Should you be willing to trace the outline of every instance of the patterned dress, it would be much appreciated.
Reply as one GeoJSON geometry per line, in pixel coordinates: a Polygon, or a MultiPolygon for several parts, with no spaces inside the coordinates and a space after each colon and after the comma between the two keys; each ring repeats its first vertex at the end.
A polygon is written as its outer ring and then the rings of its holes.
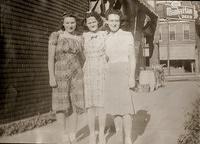
{"type": "Polygon", "coordinates": [[[69,111],[69,108],[74,108],[72,109],[78,112],[82,112],[84,109],[84,101],[83,80],[83,72],[81,67],[79,55],[77,55],[81,52],[81,48],[82,40],[79,36],[66,35],[64,32],[60,31],[58,32],[54,32],[50,35],[49,42],[49,46],[56,46],[55,53],[55,76],[57,84],[57,88],[53,88],[52,95],[52,109],[55,111],[69,111]]]}
{"type": "Polygon", "coordinates": [[[111,33],[107,36],[106,45],[106,54],[107,54],[109,58],[108,67],[106,78],[105,101],[105,110],[108,114],[117,115],[133,114],[134,112],[134,108],[133,104],[132,97],[134,93],[128,88],[132,87],[130,85],[132,80],[134,80],[134,77],[132,72],[134,72],[134,67],[131,65],[134,65],[135,61],[131,61],[132,57],[135,55],[134,52],[134,43],[132,34],[129,32],[124,31],[120,29],[115,33],[111,33]]]}
{"type": "Polygon", "coordinates": [[[106,69],[105,48],[105,40],[106,32],[100,31],[99,31],[95,33],[91,32],[88,32],[83,34],[84,42],[84,52],[86,59],[84,66],[84,82],[85,98],[85,102],[86,108],[93,107],[93,106],[98,107],[103,107],[104,105],[105,85],[105,73],[106,69]]]}

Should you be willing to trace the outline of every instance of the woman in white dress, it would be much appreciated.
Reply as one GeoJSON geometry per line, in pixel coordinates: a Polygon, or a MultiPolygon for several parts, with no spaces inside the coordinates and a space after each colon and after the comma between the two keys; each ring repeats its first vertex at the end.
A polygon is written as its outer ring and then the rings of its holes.
{"type": "Polygon", "coordinates": [[[121,12],[117,10],[113,10],[109,12],[107,19],[108,19],[108,24],[110,31],[107,37],[106,44],[106,53],[109,58],[108,65],[108,72],[106,78],[106,86],[105,107],[105,111],[109,114],[113,115],[117,134],[120,129],[119,120],[123,120],[123,127],[125,134],[125,144],[132,144],[131,136],[132,124],[132,119],[131,114],[134,114],[134,109],[132,101],[132,96],[133,92],[132,92],[131,88],[135,87],[135,69],[136,63],[133,37],[131,32],[124,31],[120,29],[121,12]]]}
{"type": "Polygon", "coordinates": [[[105,46],[105,40],[106,32],[98,30],[101,25],[102,27],[103,22],[99,14],[95,12],[89,12],[91,13],[87,13],[85,19],[85,23],[89,31],[84,33],[83,32],[84,44],[84,52],[86,59],[83,70],[84,72],[84,81],[85,101],[85,105],[87,109],[88,117],[88,123],[90,131],[90,135],[89,142],[91,144],[95,144],[96,142],[95,127],[95,119],[96,113],[98,113],[99,119],[99,144],[105,144],[104,132],[105,122],[104,106],[105,84],[105,67],[106,63],[105,46]]]}

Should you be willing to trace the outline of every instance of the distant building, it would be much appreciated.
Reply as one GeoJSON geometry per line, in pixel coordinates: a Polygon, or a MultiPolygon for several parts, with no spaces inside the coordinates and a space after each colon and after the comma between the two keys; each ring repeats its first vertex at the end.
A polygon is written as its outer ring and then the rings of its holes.
{"type": "Polygon", "coordinates": [[[157,1],[157,12],[159,16],[159,43],[160,63],[162,64],[166,64],[170,69],[171,67],[171,72],[173,75],[173,70],[177,70],[180,72],[194,72],[195,70],[195,63],[198,63],[196,51],[195,53],[195,32],[194,8],[192,5],[190,1],[165,1],[167,2],[161,1],[157,1]]]}

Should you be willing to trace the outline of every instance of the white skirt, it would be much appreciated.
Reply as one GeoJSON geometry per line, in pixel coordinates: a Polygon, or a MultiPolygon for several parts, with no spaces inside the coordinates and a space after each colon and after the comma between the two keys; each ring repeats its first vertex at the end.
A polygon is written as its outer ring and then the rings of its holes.
{"type": "Polygon", "coordinates": [[[135,93],[129,89],[129,85],[128,67],[129,63],[127,62],[119,62],[115,63],[109,63],[108,66],[105,85],[106,86],[105,91],[105,112],[108,114],[115,115],[119,115],[134,114],[134,108],[133,104],[132,95],[135,93]]]}

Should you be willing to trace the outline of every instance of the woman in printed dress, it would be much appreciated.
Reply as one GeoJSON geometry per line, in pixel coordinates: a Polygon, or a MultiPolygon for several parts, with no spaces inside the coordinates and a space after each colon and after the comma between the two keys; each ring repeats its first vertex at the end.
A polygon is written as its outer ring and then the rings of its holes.
{"type": "Polygon", "coordinates": [[[106,83],[105,110],[107,113],[113,115],[115,124],[116,132],[115,136],[119,137],[121,135],[118,135],[120,130],[124,130],[125,136],[125,144],[132,144],[131,136],[132,124],[132,119],[131,115],[134,114],[134,109],[132,101],[132,97],[133,91],[130,89],[135,87],[135,67],[136,63],[134,45],[134,41],[131,32],[124,31],[120,29],[120,20],[122,15],[119,10],[111,10],[108,15],[107,20],[108,18],[108,24],[110,31],[107,37],[106,42],[106,53],[109,58],[108,65],[108,73],[106,79],[106,83]],[[122,123],[124,125],[119,125],[122,123]]]}
{"type": "Polygon", "coordinates": [[[85,23],[89,31],[84,33],[83,32],[84,44],[84,52],[86,59],[83,70],[84,70],[84,79],[85,101],[85,105],[87,109],[88,118],[88,122],[90,131],[89,143],[92,144],[96,144],[95,125],[95,119],[96,113],[98,113],[99,119],[99,143],[101,144],[105,144],[104,132],[105,122],[104,104],[105,86],[105,69],[106,64],[105,45],[105,39],[106,33],[105,31],[101,31],[98,29],[102,26],[103,22],[99,14],[95,12],[89,12],[91,13],[87,13],[85,19],[85,23]]]}
{"type": "Polygon", "coordinates": [[[76,34],[76,18],[75,14],[69,12],[63,14],[62,27],[60,31],[54,32],[50,35],[49,39],[48,54],[48,59],[49,79],[49,83],[52,88],[52,108],[56,113],[56,117],[58,125],[60,130],[62,130],[63,136],[63,141],[74,141],[75,139],[77,120],[77,114],[78,114],[84,111],[84,99],[83,94],[84,96],[83,85],[83,73],[81,63],[85,60],[80,57],[82,50],[82,38],[76,34]],[[68,125],[66,123],[66,114],[70,113],[71,115],[69,118],[68,125]],[[73,110],[72,115],[70,110],[71,108],[73,110]]]}

